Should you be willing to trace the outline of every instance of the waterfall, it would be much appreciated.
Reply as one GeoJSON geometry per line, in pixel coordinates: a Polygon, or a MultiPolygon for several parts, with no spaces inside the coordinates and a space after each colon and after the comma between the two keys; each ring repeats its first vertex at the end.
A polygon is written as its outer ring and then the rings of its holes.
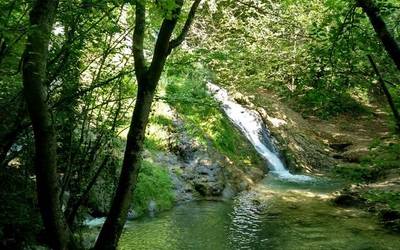
{"type": "Polygon", "coordinates": [[[303,175],[296,175],[292,174],[286,169],[284,164],[279,157],[279,154],[272,141],[269,131],[258,113],[252,110],[247,109],[236,102],[231,98],[226,90],[212,83],[208,82],[206,86],[216,100],[221,103],[222,108],[231,121],[235,124],[251,143],[259,154],[267,161],[272,174],[279,178],[291,181],[308,181],[313,179],[311,177],[303,175]]]}

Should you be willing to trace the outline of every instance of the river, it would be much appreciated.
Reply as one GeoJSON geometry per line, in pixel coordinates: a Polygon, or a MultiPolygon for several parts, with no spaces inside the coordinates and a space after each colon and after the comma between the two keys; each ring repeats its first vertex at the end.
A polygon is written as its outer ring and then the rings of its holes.
{"type": "Polygon", "coordinates": [[[354,208],[342,208],[334,206],[331,202],[333,192],[340,189],[341,185],[329,180],[309,176],[292,174],[285,167],[273,142],[268,130],[257,113],[240,105],[230,98],[227,91],[209,82],[208,87],[213,96],[218,101],[228,117],[242,132],[266,161],[271,173],[250,191],[243,192],[231,201],[204,201],[192,202],[180,205],[170,211],[162,213],[154,217],[145,217],[127,223],[120,241],[120,249],[153,250],[198,250],[275,249],[279,250],[338,249],[372,249],[400,249],[400,235],[392,234],[383,228],[374,216],[362,210],[354,208]]]}
{"type": "Polygon", "coordinates": [[[340,208],[333,205],[329,202],[331,192],[336,189],[337,185],[328,184],[323,181],[303,184],[288,182],[269,176],[251,191],[242,193],[232,201],[219,202],[211,201],[193,202],[181,205],[170,211],[162,213],[152,218],[147,217],[128,222],[120,242],[120,249],[146,249],[185,250],[272,249],[282,250],[319,249],[346,249],[351,250],[360,249],[395,249],[399,249],[400,243],[400,237],[383,229],[375,217],[364,211],[352,208],[340,208]]]}

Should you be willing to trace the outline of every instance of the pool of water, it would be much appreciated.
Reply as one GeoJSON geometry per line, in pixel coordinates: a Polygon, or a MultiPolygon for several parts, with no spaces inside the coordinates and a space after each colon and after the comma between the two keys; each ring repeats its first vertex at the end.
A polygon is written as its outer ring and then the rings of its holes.
{"type": "Polygon", "coordinates": [[[346,249],[400,249],[400,235],[392,234],[381,227],[376,218],[361,210],[350,208],[339,208],[332,205],[329,201],[332,191],[336,190],[338,185],[321,180],[310,183],[295,183],[285,182],[268,176],[264,181],[255,187],[252,191],[244,192],[232,201],[222,202],[205,201],[188,203],[177,207],[154,218],[144,218],[134,221],[128,222],[119,244],[120,249],[138,249],[192,250],[258,249],[346,249]]]}

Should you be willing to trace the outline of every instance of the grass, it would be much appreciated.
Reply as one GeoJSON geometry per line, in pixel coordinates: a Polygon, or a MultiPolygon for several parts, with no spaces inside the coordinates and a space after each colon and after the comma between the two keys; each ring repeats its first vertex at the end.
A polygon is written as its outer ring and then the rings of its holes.
{"type": "Polygon", "coordinates": [[[369,190],[366,192],[361,194],[361,197],[365,199],[370,203],[374,203],[387,204],[391,209],[400,210],[400,192],[398,192],[387,190],[369,190]]]}
{"type": "Polygon", "coordinates": [[[144,146],[147,150],[154,151],[168,151],[169,143],[169,131],[173,129],[173,125],[171,119],[161,114],[155,114],[150,117],[146,135],[144,142],[144,146]]]}
{"type": "Polygon", "coordinates": [[[149,161],[143,161],[142,164],[138,179],[138,183],[134,192],[133,199],[133,208],[139,216],[146,214],[148,210],[148,206],[151,201],[154,201],[156,204],[156,211],[162,211],[170,209],[174,204],[173,184],[170,178],[166,169],[149,161]]]}
{"type": "Polygon", "coordinates": [[[209,94],[206,89],[205,84],[206,74],[200,70],[187,68],[187,70],[179,73],[181,74],[170,74],[175,76],[169,78],[169,82],[166,88],[166,99],[169,104],[174,107],[181,116],[185,123],[185,127],[189,134],[205,145],[209,143],[223,155],[227,156],[236,166],[244,168],[262,164],[262,161],[252,146],[247,140],[234,126],[222,112],[219,106],[209,94]]]}
{"type": "Polygon", "coordinates": [[[346,93],[337,93],[329,90],[321,89],[313,89],[306,92],[296,97],[294,107],[296,110],[301,111],[303,115],[307,116],[311,115],[315,115],[322,119],[327,119],[336,116],[340,114],[347,114],[356,115],[367,114],[368,112],[365,106],[356,101],[350,94],[346,93]]]}
{"type": "Polygon", "coordinates": [[[377,181],[380,178],[385,176],[387,170],[396,169],[400,169],[400,145],[397,143],[390,143],[386,144],[376,139],[370,146],[370,153],[362,159],[359,164],[343,164],[334,169],[334,173],[340,177],[353,181],[360,183],[365,183],[377,181]]]}
{"type": "Polygon", "coordinates": [[[334,169],[334,174],[344,179],[352,181],[358,183],[368,183],[376,181],[380,178],[383,174],[381,170],[377,168],[369,166],[366,166],[362,164],[341,164],[334,169]]]}

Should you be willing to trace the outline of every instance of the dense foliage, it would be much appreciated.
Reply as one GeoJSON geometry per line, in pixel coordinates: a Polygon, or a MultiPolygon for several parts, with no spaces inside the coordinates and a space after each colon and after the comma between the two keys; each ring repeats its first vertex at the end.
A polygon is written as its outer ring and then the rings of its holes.
{"type": "MultiPolygon", "coordinates": [[[[293,106],[307,115],[317,115],[324,118],[343,113],[365,113],[365,105],[368,101],[367,96],[375,97],[380,95],[375,75],[368,61],[367,55],[372,55],[377,62],[386,80],[393,83],[391,90],[395,97],[399,96],[397,69],[377,38],[368,19],[354,1],[218,1],[211,7],[203,9],[204,16],[196,27],[196,36],[188,42],[196,44],[201,42],[202,46],[193,53],[212,69],[219,83],[252,95],[261,90],[273,90],[293,103],[293,106]]],[[[380,1],[379,5],[381,9],[382,15],[397,41],[400,39],[398,1],[380,1]]]]}
{"type": "Polygon", "coordinates": [[[209,77],[203,67],[187,67],[181,66],[179,72],[172,68],[167,68],[165,74],[168,75],[168,84],[166,88],[165,100],[184,118],[186,130],[204,144],[211,142],[216,149],[240,167],[244,168],[257,165],[260,160],[253,148],[249,147],[248,142],[237,131],[228,119],[222,114],[218,105],[208,93],[205,85],[206,81],[209,77]]]}
{"type": "MultiPolygon", "coordinates": [[[[357,6],[356,1],[338,0],[285,1],[247,0],[208,0],[201,3],[193,27],[180,49],[171,51],[153,64],[163,63],[171,52],[161,79],[161,86],[156,94],[156,101],[168,104],[181,116],[189,133],[204,144],[211,143],[215,149],[242,169],[257,164],[261,161],[255,152],[221,112],[207,92],[204,82],[210,80],[251,97],[256,105],[258,95],[264,91],[276,93],[304,116],[317,116],[324,119],[343,114],[371,114],[370,106],[387,107],[367,56],[371,55],[377,63],[396,105],[400,105],[399,71],[383,47],[363,10],[357,6]]],[[[131,114],[139,88],[138,66],[133,59],[132,50],[138,49],[132,38],[138,14],[137,6],[147,2],[143,49],[144,69],[150,68],[151,60],[158,57],[154,49],[160,36],[162,23],[177,19],[177,26],[171,36],[179,39],[179,30],[185,29],[185,22],[193,1],[166,0],[158,1],[138,0],[134,1],[60,0],[50,35],[44,87],[51,116],[52,126],[56,132],[57,172],[57,184],[60,188],[60,201],[67,218],[72,218],[72,229],[80,228],[86,213],[106,215],[109,209],[124,159],[124,147],[129,134],[131,114]],[[96,192],[107,203],[102,210],[93,198],[96,192]],[[177,15],[177,9],[183,2],[182,15],[177,15]]],[[[36,1],[0,0],[0,239],[17,239],[17,245],[43,243],[39,236],[43,228],[38,211],[34,159],[35,139],[23,91],[24,52],[31,29],[29,15],[36,1]]],[[[146,214],[150,200],[156,201],[159,211],[173,206],[172,184],[164,167],[144,160],[132,201],[132,207],[138,214],[146,214]]],[[[336,172],[356,181],[370,181],[379,177],[379,168],[398,168],[399,145],[377,146],[375,153],[362,161],[359,172],[342,165],[336,172]]],[[[400,3],[396,0],[375,1],[394,39],[400,42],[400,3]]],[[[144,142],[145,149],[151,151],[168,151],[168,145],[158,131],[150,131],[144,142]]],[[[172,121],[158,115],[151,115],[149,124],[161,131],[171,127],[172,121]]],[[[372,194],[367,199],[377,199],[388,194],[372,194]]]]}

